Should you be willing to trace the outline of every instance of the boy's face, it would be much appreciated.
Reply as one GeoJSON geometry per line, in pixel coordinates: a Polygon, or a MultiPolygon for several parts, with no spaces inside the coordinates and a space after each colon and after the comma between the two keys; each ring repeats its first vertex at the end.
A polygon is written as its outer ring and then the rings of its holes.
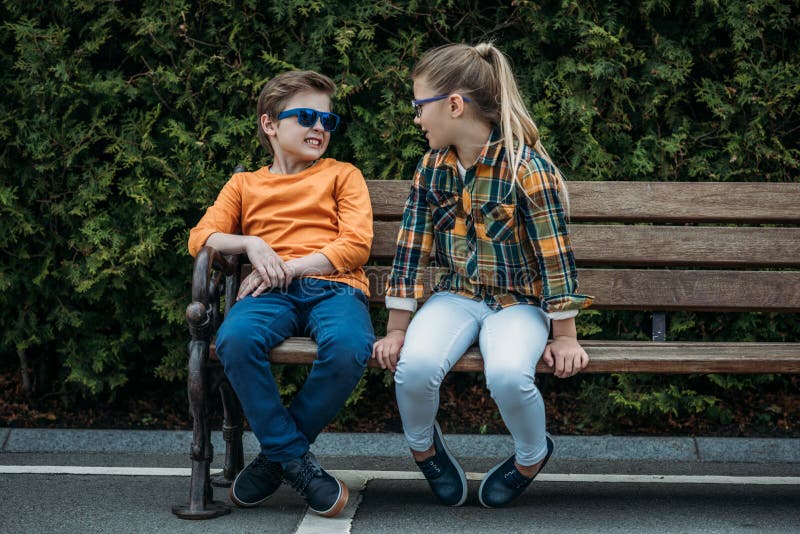
{"type": "MultiPolygon", "coordinates": [[[[311,127],[305,127],[299,124],[297,116],[290,116],[280,120],[263,114],[261,118],[261,124],[271,144],[276,159],[285,159],[291,162],[310,162],[320,158],[326,150],[330,139],[330,132],[325,131],[319,119],[311,127]]],[[[308,90],[297,94],[288,100],[280,112],[297,108],[308,108],[323,112],[331,112],[331,104],[329,96],[325,93],[308,90]]]]}

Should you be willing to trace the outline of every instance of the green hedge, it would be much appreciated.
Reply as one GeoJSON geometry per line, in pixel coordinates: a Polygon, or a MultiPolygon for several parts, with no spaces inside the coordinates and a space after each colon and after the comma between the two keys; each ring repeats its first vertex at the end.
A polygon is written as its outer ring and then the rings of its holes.
{"type": "MultiPolygon", "coordinates": [[[[409,70],[424,49],[447,42],[492,40],[512,58],[521,87],[548,147],[571,180],[680,180],[796,181],[800,156],[800,9],[797,1],[686,1],[601,2],[575,1],[455,2],[451,0],[377,2],[358,0],[212,1],[5,1],[0,8],[0,77],[3,96],[0,107],[0,211],[0,280],[2,357],[26,362],[39,393],[54,387],[71,394],[105,397],[134,377],[152,375],[169,380],[184,376],[187,336],[183,315],[188,298],[191,262],[186,250],[187,235],[238,162],[253,168],[266,162],[255,136],[255,102],[262,84],[287,68],[319,69],[339,83],[335,106],[347,125],[332,143],[330,155],[355,162],[369,179],[408,179],[425,145],[411,118],[409,70]]],[[[785,317],[747,317],[723,328],[740,339],[798,339],[798,327],[785,317]]],[[[581,324],[584,334],[637,337],[644,335],[637,314],[586,314],[581,324]]],[[[684,314],[677,324],[685,336],[708,337],[715,318],[684,314]]]]}

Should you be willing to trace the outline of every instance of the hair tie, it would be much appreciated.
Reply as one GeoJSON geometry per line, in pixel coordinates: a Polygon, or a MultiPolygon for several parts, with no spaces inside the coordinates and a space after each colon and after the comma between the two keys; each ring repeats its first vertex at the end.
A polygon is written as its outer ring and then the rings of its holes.
{"type": "Polygon", "coordinates": [[[480,43],[474,47],[479,56],[488,61],[491,57],[491,51],[492,45],[489,43],[480,43]]]}

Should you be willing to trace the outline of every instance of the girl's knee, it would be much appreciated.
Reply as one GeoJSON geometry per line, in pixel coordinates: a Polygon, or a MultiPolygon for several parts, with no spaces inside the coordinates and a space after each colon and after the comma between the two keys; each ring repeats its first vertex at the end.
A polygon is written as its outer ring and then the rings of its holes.
{"type": "Polygon", "coordinates": [[[534,379],[534,375],[527,370],[518,368],[513,366],[507,367],[486,367],[485,372],[487,386],[493,398],[497,400],[506,399],[520,399],[531,395],[538,396],[539,392],[535,385],[534,379]]]}
{"type": "Polygon", "coordinates": [[[439,387],[444,378],[446,371],[444,364],[437,355],[426,352],[408,350],[404,347],[401,353],[394,379],[397,387],[408,391],[417,390],[435,389],[439,387]]]}

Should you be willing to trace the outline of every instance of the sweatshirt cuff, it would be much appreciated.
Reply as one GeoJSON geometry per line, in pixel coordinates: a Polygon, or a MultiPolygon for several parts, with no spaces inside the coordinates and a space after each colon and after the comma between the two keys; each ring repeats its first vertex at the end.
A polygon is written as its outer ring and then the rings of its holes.
{"type": "Polygon", "coordinates": [[[588,307],[592,304],[594,297],[586,295],[576,294],[564,294],[546,298],[541,302],[541,306],[544,312],[548,315],[571,311],[576,311],[588,307]]]}
{"type": "Polygon", "coordinates": [[[206,243],[209,237],[213,234],[218,232],[218,230],[211,228],[205,228],[201,229],[196,229],[190,232],[190,237],[188,243],[188,249],[191,256],[195,257],[206,243]]]}
{"type": "Polygon", "coordinates": [[[386,296],[385,299],[386,309],[396,309],[401,310],[408,311],[412,313],[416,311],[417,307],[417,300],[414,298],[408,298],[400,297],[386,296]]]}
{"type": "Polygon", "coordinates": [[[336,273],[340,273],[349,271],[348,266],[344,264],[342,256],[336,249],[337,248],[334,244],[330,244],[317,251],[322,254],[328,259],[335,269],[336,273]]]}
{"type": "Polygon", "coordinates": [[[551,320],[561,320],[573,318],[579,314],[579,310],[572,309],[574,310],[569,310],[561,311],[546,313],[547,317],[551,320]]]}

